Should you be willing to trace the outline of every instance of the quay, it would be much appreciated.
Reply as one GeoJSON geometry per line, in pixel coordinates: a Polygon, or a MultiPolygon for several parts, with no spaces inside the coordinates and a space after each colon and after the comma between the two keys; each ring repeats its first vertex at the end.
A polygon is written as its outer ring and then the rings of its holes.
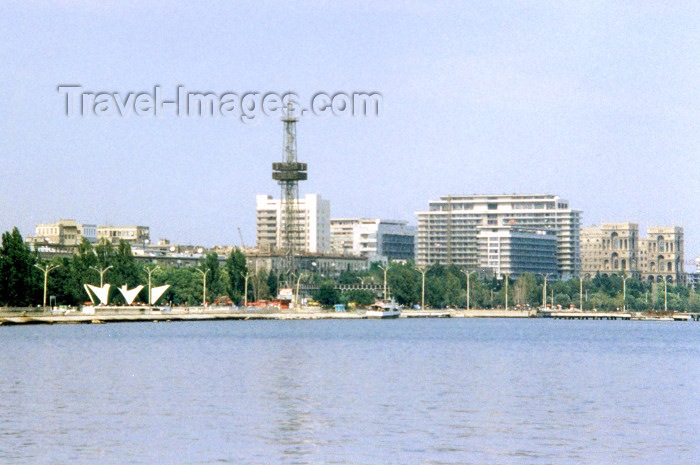
{"type": "MultiPolygon", "coordinates": [[[[206,321],[219,320],[319,320],[323,319],[344,320],[367,319],[364,310],[347,311],[343,312],[326,311],[316,308],[305,308],[282,311],[276,308],[198,307],[176,307],[166,310],[144,307],[99,307],[86,311],[71,310],[51,311],[43,311],[32,308],[21,311],[0,311],[0,325],[87,324],[142,322],[206,321]]],[[[626,320],[649,321],[700,321],[700,313],[676,313],[665,315],[658,315],[639,312],[590,312],[568,311],[543,311],[536,309],[473,309],[421,310],[405,309],[399,318],[545,318],[569,320],[626,320]]]]}

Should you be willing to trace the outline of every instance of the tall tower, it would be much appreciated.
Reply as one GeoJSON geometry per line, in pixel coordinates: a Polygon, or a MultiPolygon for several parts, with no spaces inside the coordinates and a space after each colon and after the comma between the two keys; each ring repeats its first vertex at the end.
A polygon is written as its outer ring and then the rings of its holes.
{"type": "Polygon", "coordinates": [[[294,109],[292,103],[288,102],[285,114],[282,118],[284,125],[283,148],[284,146],[283,163],[272,163],[272,179],[278,181],[281,187],[282,228],[281,235],[281,247],[285,255],[284,269],[288,273],[293,272],[295,268],[294,257],[297,248],[301,241],[301,231],[300,218],[298,218],[298,183],[307,179],[307,164],[297,162],[296,124],[298,119],[294,114],[294,109]]]}

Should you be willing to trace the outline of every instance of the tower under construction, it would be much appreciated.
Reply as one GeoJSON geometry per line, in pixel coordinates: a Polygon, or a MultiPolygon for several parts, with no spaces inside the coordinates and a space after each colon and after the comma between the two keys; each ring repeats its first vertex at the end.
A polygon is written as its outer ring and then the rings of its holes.
{"type": "Polygon", "coordinates": [[[295,256],[296,250],[302,239],[300,219],[298,213],[298,201],[299,197],[298,188],[299,181],[307,180],[307,164],[297,162],[296,124],[298,119],[294,114],[294,109],[292,103],[288,102],[285,113],[282,119],[284,125],[283,146],[283,163],[272,163],[272,179],[278,181],[281,187],[282,212],[281,237],[281,247],[285,256],[284,268],[286,273],[292,273],[295,269],[295,256]]]}

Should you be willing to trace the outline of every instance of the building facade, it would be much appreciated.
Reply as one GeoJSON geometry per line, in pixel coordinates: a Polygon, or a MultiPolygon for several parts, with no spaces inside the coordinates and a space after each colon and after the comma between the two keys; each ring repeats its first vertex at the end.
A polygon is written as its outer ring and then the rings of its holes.
{"type": "Polygon", "coordinates": [[[354,255],[361,256],[371,261],[408,260],[415,260],[415,247],[416,227],[408,225],[406,221],[359,218],[331,219],[331,239],[332,251],[337,254],[354,255]]]}
{"type": "Polygon", "coordinates": [[[583,228],[581,236],[582,274],[592,276],[598,273],[603,275],[626,274],[650,282],[660,282],[664,280],[676,283],[683,282],[684,270],[684,232],[682,227],[648,227],[647,237],[641,237],[637,223],[604,223],[600,226],[594,226],[583,228]]]}
{"type": "Polygon", "coordinates": [[[479,268],[491,270],[498,279],[506,275],[516,278],[526,273],[557,275],[557,236],[554,230],[540,230],[508,226],[498,227],[481,227],[478,236],[478,250],[479,268]]]}
{"type": "Polygon", "coordinates": [[[440,200],[430,201],[428,210],[416,212],[418,219],[416,262],[422,266],[434,264],[453,265],[476,270],[479,266],[479,232],[482,227],[514,226],[533,229],[554,231],[557,240],[556,259],[558,277],[565,279],[578,275],[580,268],[580,254],[579,250],[581,211],[570,209],[569,202],[553,195],[502,195],[443,196],[440,200]]]}
{"type": "MultiPolygon", "coordinates": [[[[293,248],[300,253],[329,253],[331,249],[330,238],[330,202],[317,194],[308,194],[299,200],[295,210],[296,214],[295,222],[299,233],[293,248]]],[[[273,251],[281,249],[283,240],[284,222],[284,202],[269,195],[256,195],[256,248],[266,251],[273,251]]]]}
{"type": "Polygon", "coordinates": [[[118,244],[121,239],[130,243],[147,244],[150,242],[150,228],[147,226],[97,226],[97,241],[103,240],[103,239],[114,244],[118,244]]]}
{"type": "Polygon", "coordinates": [[[37,224],[35,227],[35,237],[30,239],[33,242],[65,246],[76,246],[84,238],[92,243],[97,241],[97,229],[96,225],[90,224],[80,224],[75,220],[60,219],[57,223],[45,224],[37,224]]]}

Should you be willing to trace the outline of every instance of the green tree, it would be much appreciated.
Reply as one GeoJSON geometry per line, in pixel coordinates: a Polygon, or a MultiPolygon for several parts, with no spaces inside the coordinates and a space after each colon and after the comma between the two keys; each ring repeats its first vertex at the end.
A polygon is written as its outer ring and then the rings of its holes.
{"type": "Polygon", "coordinates": [[[276,299],[279,292],[279,280],[277,274],[272,270],[269,274],[267,278],[267,284],[270,296],[272,299],[276,299]]]}
{"type": "Polygon", "coordinates": [[[17,227],[11,231],[2,234],[2,246],[0,250],[0,294],[0,303],[9,306],[29,306],[36,302],[40,302],[43,286],[43,274],[34,266],[37,262],[37,258],[24,241],[17,227]]]}
{"type": "Polygon", "coordinates": [[[234,248],[227,259],[226,266],[229,279],[228,288],[228,294],[232,301],[237,304],[241,302],[243,298],[245,282],[244,275],[248,272],[247,268],[245,255],[237,248],[234,248]]]}
{"type": "Polygon", "coordinates": [[[365,307],[370,305],[374,303],[376,299],[375,293],[371,291],[363,289],[354,289],[349,291],[348,291],[346,295],[348,302],[353,302],[358,306],[365,307]]]}
{"type": "Polygon", "coordinates": [[[315,300],[325,307],[330,307],[335,304],[340,302],[340,294],[332,282],[326,282],[320,286],[318,290],[314,292],[313,296],[314,300],[315,300]]]}

